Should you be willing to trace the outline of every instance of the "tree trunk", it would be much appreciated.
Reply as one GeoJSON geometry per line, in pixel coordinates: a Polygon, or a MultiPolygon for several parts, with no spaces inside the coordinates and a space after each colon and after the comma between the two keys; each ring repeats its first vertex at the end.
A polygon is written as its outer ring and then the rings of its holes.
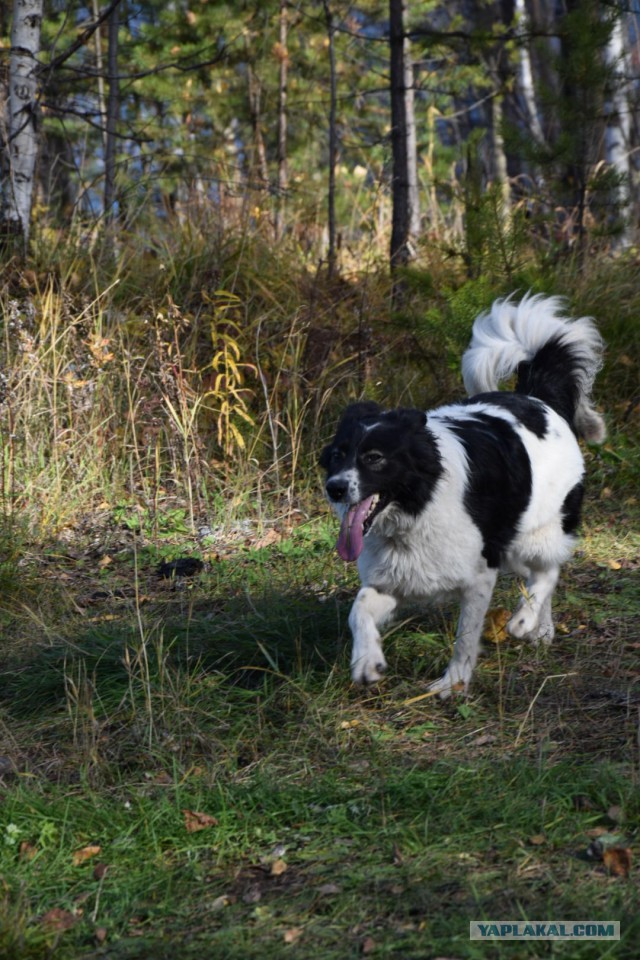
{"type": "Polygon", "coordinates": [[[280,0],[279,41],[278,57],[280,62],[279,77],[278,123],[277,137],[278,141],[277,158],[277,192],[275,218],[274,224],[276,240],[281,240],[284,230],[284,215],[286,196],[288,185],[287,152],[287,105],[288,83],[288,52],[287,48],[288,36],[287,0],[280,0]]]}
{"type": "Polygon", "coordinates": [[[530,50],[526,37],[529,23],[525,4],[525,0],[515,0],[514,10],[517,21],[516,31],[519,39],[518,56],[518,76],[520,91],[524,105],[527,124],[530,132],[537,145],[541,147],[545,145],[545,137],[540,120],[533,78],[533,70],[530,50]]]}
{"type": "MultiPolygon", "coordinates": [[[[94,33],[98,95],[98,105],[100,113],[101,123],[104,127],[103,132],[103,145],[106,151],[106,108],[105,87],[103,67],[102,44],[101,30],[97,29],[94,33]]],[[[99,16],[98,0],[92,0],[92,11],[94,20],[97,21],[99,16]]]]}
{"type": "Polygon", "coordinates": [[[337,256],[336,249],[336,242],[335,179],[338,147],[337,128],[337,78],[335,52],[335,28],[332,14],[328,0],[323,0],[328,36],[330,67],[330,104],[329,127],[329,176],[328,199],[328,251],[327,255],[328,275],[331,279],[335,273],[337,256]]]}
{"type": "Polygon", "coordinates": [[[269,178],[266,151],[262,130],[262,87],[261,82],[252,65],[248,64],[248,87],[249,105],[253,138],[253,155],[250,176],[250,181],[254,180],[257,170],[257,178],[264,189],[268,186],[269,178]]]}
{"type": "Polygon", "coordinates": [[[613,191],[614,218],[621,222],[621,230],[614,240],[614,246],[618,248],[626,248],[632,243],[630,218],[623,218],[622,213],[626,205],[625,200],[631,177],[631,115],[632,107],[629,97],[629,87],[627,77],[631,77],[633,73],[627,49],[623,19],[624,15],[621,11],[614,24],[606,53],[607,60],[612,72],[612,79],[608,101],[606,105],[605,158],[608,165],[616,173],[617,183],[613,191]]]}
{"type": "Polygon", "coordinates": [[[14,0],[9,75],[9,98],[8,167],[3,180],[2,233],[20,237],[26,253],[29,239],[35,165],[38,151],[37,106],[38,85],[37,76],[43,6],[43,0],[14,0]]]}
{"type": "Polygon", "coordinates": [[[413,255],[412,241],[419,230],[419,217],[413,77],[408,38],[405,33],[406,0],[390,0],[390,83],[391,105],[391,135],[393,164],[392,181],[392,229],[390,249],[390,261],[392,269],[409,261],[413,255]]]}
{"type": "Polygon", "coordinates": [[[115,219],[116,185],[116,144],[119,109],[118,50],[119,6],[115,6],[109,18],[108,27],[108,91],[106,129],[104,205],[104,215],[106,223],[115,219]]]}
{"type": "Polygon", "coordinates": [[[511,191],[503,133],[503,94],[497,91],[491,101],[491,133],[492,155],[492,171],[495,183],[499,188],[501,199],[499,213],[500,218],[503,223],[508,223],[511,213],[511,191]]]}
{"type": "Polygon", "coordinates": [[[408,36],[405,40],[404,70],[405,84],[405,109],[407,136],[407,176],[409,203],[409,235],[412,240],[416,239],[420,233],[421,223],[417,161],[417,130],[415,116],[414,69],[410,51],[410,42],[408,36]]]}

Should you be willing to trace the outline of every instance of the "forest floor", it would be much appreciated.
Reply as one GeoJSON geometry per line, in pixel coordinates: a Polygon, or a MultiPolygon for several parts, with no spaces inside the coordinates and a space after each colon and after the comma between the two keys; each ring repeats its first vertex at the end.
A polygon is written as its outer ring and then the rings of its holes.
{"type": "Polygon", "coordinates": [[[334,523],[317,501],[317,516],[190,536],[179,508],[167,506],[153,534],[141,516],[105,505],[64,540],[27,550],[20,567],[21,589],[2,614],[5,637],[1,680],[0,956],[7,958],[324,958],[636,957],[640,928],[637,857],[640,822],[640,644],[638,503],[633,496],[613,505],[605,487],[586,503],[583,541],[575,560],[565,568],[557,595],[558,640],[543,650],[502,636],[500,608],[513,606],[518,588],[505,579],[495,599],[496,611],[469,697],[440,702],[426,695],[427,684],[445,667],[452,641],[454,610],[419,611],[391,629],[386,639],[389,673],[377,689],[356,689],[349,683],[347,617],[356,577],[334,554],[334,523]],[[483,943],[469,940],[469,920],[621,921],[622,941],[483,943]],[[200,570],[176,562],[195,555],[203,561],[200,570]]]}
{"type": "MultiPolygon", "coordinates": [[[[219,960],[347,960],[363,956],[404,960],[499,958],[637,958],[640,939],[640,666],[637,261],[594,260],[572,288],[561,276],[533,288],[572,293],[573,308],[596,314],[609,351],[596,391],[611,432],[603,447],[586,449],[588,489],[580,549],[563,571],[556,597],[557,638],[546,648],[506,638],[500,626],[519,595],[515,581],[500,581],[470,694],[442,702],[426,692],[450,659],[457,609],[408,610],[385,636],[388,673],[376,689],[355,688],[350,681],[347,615],[357,586],[356,571],[336,557],[336,523],[324,502],[314,458],[342,399],[385,389],[400,404],[459,390],[458,361],[474,315],[497,293],[490,277],[450,288],[425,274],[416,278],[420,325],[409,336],[406,316],[390,321],[385,298],[370,301],[354,287],[337,310],[334,290],[324,303],[293,286],[291,269],[248,271],[240,310],[188,308],[211,284],[208,251],[188,290],[157,293],[157,267],[110,305],[99,290],[85,306],[47,279],[34,299],[32,280],[24,277],[6,300],[5,370],[12,372],[4,407],[0,553],[0,960],[219,960]],[[226,425],[214,384],[228,388],[239,416],[249,395],[233,363],[210,387],[192,371],[211,368],[209,334],[251,371],[268,362],[274,384],[256,428],[258,452],[272,440],[275,462],[266,482],[259,457],[244,456],[255,483],[213,458],[196,431],[203,389],[219,418],[204,422],[210,440],[226,425]],[[621,941],[470,941],[469,921],[524,921],[620,921],[621,941]],[[360,310],[381,328],[370,341],[386,348],[377,368],[362,345],[360,310]],[[312,332],[333,343],[330,351],[308,359],[312,332]],[[205,485],[222,471],[234,488],[227,497],[205,485]],[[274,482],[286,436],[291,473],[274,482]],[[197,484],[190,481],[199,461],[207,466],[197,484]],[[315,386],[317,407],[303,393],[315,386]]],[[[510,289],[529,289],[531,278],[509,279],[510,289]]]]}

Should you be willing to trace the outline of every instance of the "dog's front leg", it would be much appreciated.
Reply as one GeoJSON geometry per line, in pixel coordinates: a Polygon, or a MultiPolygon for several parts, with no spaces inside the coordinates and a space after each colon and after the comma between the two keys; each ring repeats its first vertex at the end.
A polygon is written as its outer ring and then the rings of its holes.
{"type": "Polygon", "coordinates": [[[442,699],[449,697],[454,689],[461,689],[466,693],[468,688],[478,656],[484,619],[488,609],[497,577],[497,571],[487,569],[470,588],[464,589],[461,599],[461,609],[453,655],[445,672],[441,678],[430,685],[429,690],[439,694],[442,699]]]}
{"type": "Polygon", "coordinates": [[[371,587],[362,587],[358,593],[349,616],[349,624],[353,637],[351,664],[352,678],[354,682],[371,684],[379,680],[386,669],[386,661],[382,650],[380,634],[378,628],[391,615],[397,604],[394,598],[371,587]]]}
{"type": "Polygon", "coordinates": [[[559,567],[553,567],[548,570],[533,571],[527,581],[525,594],[520,601],[512,617],[507,625],[507,631],[514,637],[518,639],[530,639],[549,643],[553,640],[554,632],[551,604],[552,596],[558,580],[560,571],[559,567]]]}

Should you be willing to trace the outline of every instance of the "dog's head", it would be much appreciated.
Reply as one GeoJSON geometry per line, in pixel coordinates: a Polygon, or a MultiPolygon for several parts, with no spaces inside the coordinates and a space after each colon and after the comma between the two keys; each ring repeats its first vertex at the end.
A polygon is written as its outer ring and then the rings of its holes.
{"type": "Polygon", "coordinates": [[[350,405],[345,411],[333,440],[322,452],[319,464],[328,472],[325,489],[330,502],[341,519],[341,526],[337,547],[340,557],[350,561],[356,560],[362,551],[365,537],[375,525],[377,519],[392,503],[411,516],[417,515],[429,500],[436,481],[441,473],[440,458],[435,440],[426,427],[426,413],[413,409],[383,410],[373,402],[362,402],[350,405]]]}

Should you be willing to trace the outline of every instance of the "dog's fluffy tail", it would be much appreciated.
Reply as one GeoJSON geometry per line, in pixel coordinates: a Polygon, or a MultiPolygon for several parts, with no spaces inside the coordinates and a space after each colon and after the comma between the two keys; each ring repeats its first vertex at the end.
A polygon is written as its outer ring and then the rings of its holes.
{"type": "Polygon", "coordinates": [[[515,391],[539,398],[553,408],[571,424],[576,433],[590,442],[599,443],[606,439],[605,421],[595,409],[591,397],[594,379],[602,364],[603,341],[591,318],[570,319],[563,315],[563,302],[561,298],[527,294],[518,305],[509,299],[496,301],[488,312],[480,315],[474,323],[471,342],[462,359],[462,369],[465,386],[470,395],[496,390],[501,382],[516,372],[517,378],[515,391]]]}

